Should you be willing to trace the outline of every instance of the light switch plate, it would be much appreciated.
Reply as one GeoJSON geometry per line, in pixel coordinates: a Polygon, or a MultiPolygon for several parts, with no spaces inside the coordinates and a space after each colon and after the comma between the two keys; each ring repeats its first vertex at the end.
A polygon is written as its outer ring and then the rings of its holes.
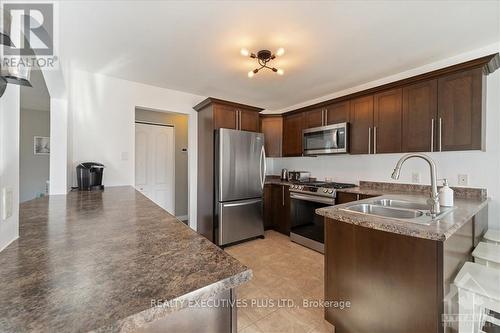
{"type": "Polygon", "coordinates": [[[13,191],[11,187],[6,187],[2,189],[2,220],[5,220],[11,217],[13,212],[13,191]]]}
{"type": "Polygon", "coordinates": [[[412,175],[412,182],[415,183],[420,183],[421,181],[421,177],[420,173],[416,172],[413,172],[412,175]]]}
{"type": "Polygon", "coordinates": [[[468,175],[464,174],[459,174],[458,177],[458,185],[461,186],[468,186],[468,175]]]}

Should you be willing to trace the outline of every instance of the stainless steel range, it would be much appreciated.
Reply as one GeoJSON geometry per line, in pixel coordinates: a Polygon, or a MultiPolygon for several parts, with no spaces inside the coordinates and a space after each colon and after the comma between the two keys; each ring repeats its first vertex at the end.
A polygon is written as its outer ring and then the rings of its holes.
{"type": "Polygon", "coordinates": [[[324,254],[324,218],[315,214],[315,209],[335,205],[336,191],[339,189],[354,187],[357,185],[351,184],[320,182],[309,182],[290,185],[291,210],[291,228],[290,237],[292,241],[324,254]]]}

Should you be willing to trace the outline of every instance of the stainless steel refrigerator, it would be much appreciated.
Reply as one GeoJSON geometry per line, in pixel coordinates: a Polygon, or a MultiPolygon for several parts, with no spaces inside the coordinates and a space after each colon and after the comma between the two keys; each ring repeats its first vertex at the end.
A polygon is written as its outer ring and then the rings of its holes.
{"type": "Polygon", "coordinates": [[[215,177],[214,181],[215,189],[215,233],[216,243],[221,246],[264,235],[262,213],[262,198],[266,169],[264,143],[264,135],[260,133],[227,129],[218,129],[215,134],[215,177]]]}

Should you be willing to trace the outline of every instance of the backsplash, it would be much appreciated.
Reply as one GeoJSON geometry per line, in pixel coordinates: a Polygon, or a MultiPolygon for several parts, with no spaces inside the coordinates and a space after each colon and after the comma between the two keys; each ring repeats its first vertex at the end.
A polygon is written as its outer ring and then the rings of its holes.
{"type": "MultiPolygon", "coordinates": [[[[411,184],[413,173],[420,174],[420,185],[430,185],[429,167],[425,161],[416,159],[408,160],[402,168],[400,180],[396,182],[391,178],[391,174],[397,162],[403,154],[357,155],[349,155],[337,155],[313,157],[269,158],[267,164],[268,168],[267,174],[280,175],[281,169],[310,171],[312,176],[322,181],[329,177],[333,181],[359,184],[361,180],[377,182],[411,184]]],[[[487,189],[488,196],[492,198],[489,207],[490,225],[500,229],[500,223],[497,218],[500,214],[500,204],[499,197],[500,178],[498,172],[498,159],[491,144],[488,152],[476,151],[427,153],[437,164],[437,178],[448,178],[450,186],[458,187],[458,175],[462,174],[468,176],[468,185],[459,187],[470,187],[487,189]]]]}

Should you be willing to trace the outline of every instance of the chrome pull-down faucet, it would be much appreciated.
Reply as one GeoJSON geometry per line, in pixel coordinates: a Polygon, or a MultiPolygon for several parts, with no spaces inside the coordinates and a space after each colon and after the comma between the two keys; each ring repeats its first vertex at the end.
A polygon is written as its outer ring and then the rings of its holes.
{"type": "Polygon", "coordinates": [[[405,161],[411,158],[419,158],[423,159],[428,163],[430,168],[431,188],[431,192],[430,199],[427,201],[430,205],[430,212],[433,218],[440,213],[439,194],[437,188],[436,166],[433,160],[429,156],[422,154],[406,154],[398,161],[394,170],[392,174],[391,178],[396,180],[399,179],[400,175],[401,168],[405,161]]]}

